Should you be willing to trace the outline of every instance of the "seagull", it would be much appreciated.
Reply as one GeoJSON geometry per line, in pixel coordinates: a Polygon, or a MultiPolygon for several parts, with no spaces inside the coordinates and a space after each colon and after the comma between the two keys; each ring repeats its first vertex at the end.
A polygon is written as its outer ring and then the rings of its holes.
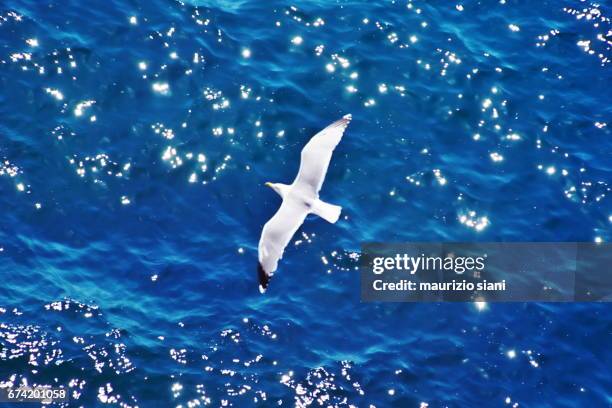
{"type": "Polygon", "coordinates": [[[279,209],[269,221],[263,227],[258,247],[258,267],[259,289],[263,294],[268,286],[269,280],[277,269],[278,262],[282,257],[285,248],[308,214],[315,214],[333,224],[339,219],[342,207],[327,203],[319,199],[319,193],[326,175],[333,151],[340,141],[352,118],[349,113],[341,119],[333,123],[312,137],[302,150],[300,166],[297,176],[291,185],[268,182],[264,184],[273,189],[283,200],[279,209]]]}

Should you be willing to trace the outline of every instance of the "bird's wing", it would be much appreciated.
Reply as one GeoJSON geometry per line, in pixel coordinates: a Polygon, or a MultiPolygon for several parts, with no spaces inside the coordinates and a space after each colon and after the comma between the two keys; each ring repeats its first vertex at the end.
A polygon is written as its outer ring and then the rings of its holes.
{"type": "Polygon", "coordinates": [[[302,188],[306,188],[316,194],[320,191],[322,185],[334,150],[340,141],[344,132],[352,118],[350,114],[343,117],[343,118],[333,123],[312,137],[310,141],[306,144],[301,153],[301,159],[299,171],[293,184],[302,188]]]}
{"type": "Polygon", "coordinates": [[[284,250],[287,245],[308,214],[308,208],[303,204],[294,199],[285,198],[280,207],[273,217],[264,225],[258,247],[258,256],[259,260],[258,271],[260,286],[260,290],[264,291],[267,287],[269,279],[277,268],[278,261],[282,258],[284,250]]]}

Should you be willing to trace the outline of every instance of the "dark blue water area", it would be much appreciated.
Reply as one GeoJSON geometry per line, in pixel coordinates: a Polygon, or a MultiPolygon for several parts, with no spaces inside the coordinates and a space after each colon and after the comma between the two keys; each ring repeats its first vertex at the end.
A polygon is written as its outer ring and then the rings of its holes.
{"type": "Polygon", "coordinates": [[[585,1],[395,2],[165,1],[73,1],[3,0],[0,9],[0,387],[34,384],[68,388],[70,400],[54,406],[191,407],[199,406],[528,407],[612,406],[611,307],[605,304],[362,304],[356,268],[362,241],[610,241],[611,228],[611,4],[585,1]],[[265,181],[290,182],[298,169],[300,150],[314,133],[348,112],[354,117],[334,156],[320,197],[344,208],[335,226],[310,216],[290,243],[265,296],[257,291],[257,245],[262,226],[279,207],[280,198],[264,186],[265,181]]]}

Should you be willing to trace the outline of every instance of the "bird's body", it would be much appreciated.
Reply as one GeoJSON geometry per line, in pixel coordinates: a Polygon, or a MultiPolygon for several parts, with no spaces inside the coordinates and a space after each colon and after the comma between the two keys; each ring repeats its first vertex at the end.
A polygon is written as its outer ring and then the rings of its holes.
{"type": "Polygon", "coordinates": [[[280,207],[273,217],[264,225],[258,247],[258,273],[260,288],[262,292],[266,289],[270,278],[276,270],[285,248],[308,214],[315,214],[332,223],[336,222],[340,215],[341,207],[327,203],[319,199],[319,193],[325,177],[333,151],[342,138],[343,133],[351,119],[351,115],[347,115],[321,131],[311,138],[301,152],[300,168],[296,177],[291,186],[279,183],[265,183],[280,195],[283,201],[280,207]]]}

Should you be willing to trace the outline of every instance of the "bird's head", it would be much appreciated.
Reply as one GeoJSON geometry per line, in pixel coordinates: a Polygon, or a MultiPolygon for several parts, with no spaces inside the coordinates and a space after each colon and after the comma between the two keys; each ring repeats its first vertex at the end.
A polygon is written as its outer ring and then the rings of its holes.
{"type": "Polygon", "coordinates": [[[290,186],[281,183],[277,183],[267,182],[264,184],[268,187],[269,187],[282,197],[284,197],[286,189],[290,186]]]}

